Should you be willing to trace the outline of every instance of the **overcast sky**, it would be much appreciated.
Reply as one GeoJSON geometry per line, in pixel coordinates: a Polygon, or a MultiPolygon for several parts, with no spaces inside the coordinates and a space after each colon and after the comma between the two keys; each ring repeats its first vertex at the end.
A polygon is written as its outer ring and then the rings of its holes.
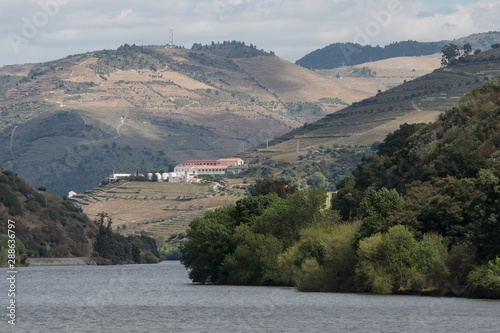
{"type": "Polygon", "coordinates": [[[204,44],[213,41],[236,40],[255,45],[293,62],[310,52],[336,42],[358,42],[362,44],[381,45],[403,40],[431,41],[458,38],[474,33],[500,30],[500,0],[475,1],[471,0],[423,0],[419,1],[401,0],[376,1],[372,0],[232,0],[182,0],[176,1],[162,0],[0,0],[0,66],[11,64],[48,61],[75,54],[102,49],[116,48],[124,43],[141,45],[169,43],[169,29],[174,29],[174,44],[190,48],[195,41],[204,44]]]}

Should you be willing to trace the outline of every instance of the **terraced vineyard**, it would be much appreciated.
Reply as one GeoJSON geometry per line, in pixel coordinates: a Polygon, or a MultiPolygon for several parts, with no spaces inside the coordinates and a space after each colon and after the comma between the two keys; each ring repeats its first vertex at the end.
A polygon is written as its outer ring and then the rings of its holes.
{"type": "Polygon", "coordinates": [[[101,212],[107,212],[113,219],[113,229],[124,235],[145,233],[154,237],[160,245],[173,234],[184,232],[193,219],[200,216],[207,210],[232,204],[245,195],[245,190],[237,188],[223,187],[215,183],[193,184],[184,183],[134,182],[123,181],[86,191],[72,198],[82,207],[89,217],[95,216],[101,212]]]}

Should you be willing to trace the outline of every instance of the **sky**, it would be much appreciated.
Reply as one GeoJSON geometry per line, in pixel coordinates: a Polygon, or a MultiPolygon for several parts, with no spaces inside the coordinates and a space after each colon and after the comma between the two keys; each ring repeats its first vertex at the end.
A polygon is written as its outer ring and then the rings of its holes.
{"type": "Polygon", "coordinates": [[[0,0],[0,66],[56,60],[70,55],[105,49],[114,49],[126,43],[140,45],[166,45],[169,41],[169,30],[174,29],[174,44],[190,48],[193,43],[207,44],[213,41],[235,40],[255,44],[257,48],[275,52],[279,57],[294,62],[310,52],[336,42],[355,42],[365,45],[386,45],[393,42],[405,40],[431,41],[446,40],[463,37],[474,33],[500,30],[500,0],[422,0],[418,1],[398,0],[197,0],[0,0]]]}

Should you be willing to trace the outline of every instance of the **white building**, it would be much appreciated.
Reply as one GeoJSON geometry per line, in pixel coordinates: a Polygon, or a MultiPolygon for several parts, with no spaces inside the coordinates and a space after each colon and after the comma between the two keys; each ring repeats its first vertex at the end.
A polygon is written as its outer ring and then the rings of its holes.
{"type": "Polygon", "coordinates": [[[180,164],[179,166],[198,166],[202,165],[207,166],[239,166],[244,165],[244,161],[242,159],[238,158],[224,158],[226,159],[210,160],[188,160],[185,162],[180,164]]]}
{"type": "Polygon", "coordinates": [[[114,173],[109,177],[109,181],[111,182],[115,182],[121,179],[126,178],[131,176],[131,174],[125,173],[114,173]]]}
{"type": "Polygon", "coordinates": [[[226,158],[226,159],[210,160],[189,160],[176,166],[174,170],[176,175],[170,178],[178,177],[177,182],[181,179],[189,181],[189,179],[198,175],[204,175],[217,174],[224,175],[226,172],[239,173],[247,169],[248,167],[241,158],[226,158]]]}
{"type": "Polygon", "coordinates": [[[197,165],[193,166],[179,166],[175,167],[175,170],[176,174],[184,174],[185,179],[186,177],[186,172],[188,173],[188,177],[192,177],[197,175],[208,174],[225,174],[226,171],[228,167],[226,166],[221,166],[201,165],[197,165]]]}

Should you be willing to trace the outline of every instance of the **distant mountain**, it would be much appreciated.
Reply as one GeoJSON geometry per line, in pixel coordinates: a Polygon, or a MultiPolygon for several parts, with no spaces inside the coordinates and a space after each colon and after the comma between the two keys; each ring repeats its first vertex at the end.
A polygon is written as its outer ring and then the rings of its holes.
{"type": "Polygon", "coordinates": [[[194,44],[191,50],[182,48],[142,47],[126,44],[115,50],[101,50],[45,63],[0,67],[0,165],[20,175],[30,183],[60,194],[93,188],[112,172],[145,172],[153,168],[168,169],[169,165],[187,159],[226,157],[284,133],[305,123],[317,120],[329,113],[337,111],[345,105],[370,96],[365,92],[360,92],[293,64],[242,42],[231,41],[207,45],[194,44]]]}
{"type": "Polygon", "coordinates": [[[446,40],[442,41],[434,42],[403,41],[390,44],[383,47],[377,46],[374,47],[369,45],[363,46],[359,44],[349,43],[336,43],[317,50],[310,53],[295,62],[296,64],[309,69],[329,69],[344,66],[350,66],[389,58],[405,56],[417,56],[428,55],[440,52],[443,46],[448,43],[453,42],[460,46],[467,43],[471,44],[474,50],[478,49],[485,50],[490,49],[492,44],[500,42],[500,32],[488,32],[475,34],[451,41],[446,40]]]}
{"type": "Polygon", "coordinates": [[[304,68],[315,69],[329,69],[344,66],[351,66],[368,62],[403,56],[417,56],[433,54],[439,52],[444,44],[442,42],[424,43],[413,41],[407,41],[390,44],[384,47],[376,46],[375,47],[368,45],[363,47],[359,44],[349,43],[336,43],[310,53],[295,62],[304,68]]]}
{"type": "Polygon", "coordinates": [[[345,175],[353,160],[352,149],[356,154],[365,153],[367,147],[376,148],[377,142],[381,142],[389,133],[396,130],[404,123],[427,123],[435,121],[441,113],[456,106],[462,96],[477,86],[500,77],[500,47],[473,56],[464,63],[460,63],[450,68],[439,68],[431,73],[415,79],[359,102],[353,104],[337,112],[330,114],[315,122],[305,125],[269,142],[268,147],[262,144],[239,154],[241,158],[251,161],[267,173],[262,176],[273,175],[278,178],[284,178],[293,184],[300,184],[303,179],[314,180],[310,178],[310,171],[319,172],[332,183],[345,175]],[[330,163],[330,159],[336,159],[336,163],[330,163]]]}

